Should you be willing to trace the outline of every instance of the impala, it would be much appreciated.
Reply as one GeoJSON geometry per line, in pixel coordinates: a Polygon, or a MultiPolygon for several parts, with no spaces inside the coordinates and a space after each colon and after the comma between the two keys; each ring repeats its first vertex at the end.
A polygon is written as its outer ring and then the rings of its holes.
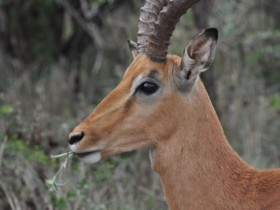
{"type": "Polygon", "coordinates": [[[219,32],[215,28],[206,29],[186,45],[182,57],[167,54],[168,45],[176,24],[180,18],[197,0],[147,0],[141,11],[138,29],[138,43],[129,42],[134,59],[126,71],[123,78],[119,84],[95,109],[84,121],[77,125],[69,136],[70,149],[86,162],[95,163],[114,155],[143,148],[150,148],[150,159],[153,170],[159,174],[169,209],[174,210],[227,210],[231,209],[240,210],[280,210],[280,169],[264,170],[257,170],[247,165],[233,150],[226,139],[218,118],[202,82],[199,77],[200,73],[207,70],[213,61],[219,32]]]}

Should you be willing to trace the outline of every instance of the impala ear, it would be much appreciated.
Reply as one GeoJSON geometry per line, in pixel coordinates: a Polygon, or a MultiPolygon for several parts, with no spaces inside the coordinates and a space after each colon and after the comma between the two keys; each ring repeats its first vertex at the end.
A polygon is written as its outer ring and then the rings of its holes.
{"type": "Polygon", "coordinates": [[[184,50],[184,53],[182,57],[179,76],[179,81],[178,82],[181,89],[185,89],[186,87],[190,87],[194,82],[199,74],[207,70],[211,65],[214,59],[217,42],[218,36],[218,30],[214,28],[210,28],[205,30],[198,35],[191,41],[187,45],[184,50]]]}
{"type": "Polygon", "coordinates": [[[128,42],[129,47],[131,51],[133,57],[134,59],[137,55],[137,43],[133,42],[135,41],[127,40],[128,42]]]}

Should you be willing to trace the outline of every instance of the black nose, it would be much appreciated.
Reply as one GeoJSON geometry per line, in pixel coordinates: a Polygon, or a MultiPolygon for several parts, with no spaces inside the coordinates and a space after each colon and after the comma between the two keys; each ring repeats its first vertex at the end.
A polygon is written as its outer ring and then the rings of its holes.
{"type": "Polygon", "coordinates": [[[69,143],[70,145],[74,144],[78,142],[83,138],[84,134],[84,132],[79,132],[81,133],[71,133],[69,137],[69,143]]]}

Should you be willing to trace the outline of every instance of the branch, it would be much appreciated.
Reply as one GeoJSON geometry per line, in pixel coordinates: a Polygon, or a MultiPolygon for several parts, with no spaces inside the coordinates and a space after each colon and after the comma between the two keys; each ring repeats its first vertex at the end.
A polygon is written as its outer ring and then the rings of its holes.
{"type": "Polygon", "coordinates": [[[92,74],[95,75],[98,73],[102,65],[103,57],[104,56],[103,54],[104,44],[103,39],[102,39],[98,29],[95,24],[84,19],[79,13],[68,1],[69,0],[57,0],[57,2],[61,4],[65,9],[65,10],[69,12],[69,13],[85,32],[89,35],[96,45],[97,49],[97,53],[96,57],[95,62],[92,69],[92,74]]]}
{"type": "Polygon", "coordinates": [[[3,157],[4,150],[7,142],[7,136],[5,136],[4,138],[3,136],[3,141],[1,145],[0,146],[0,168],[1,170],[1,166],[3,157]]]}

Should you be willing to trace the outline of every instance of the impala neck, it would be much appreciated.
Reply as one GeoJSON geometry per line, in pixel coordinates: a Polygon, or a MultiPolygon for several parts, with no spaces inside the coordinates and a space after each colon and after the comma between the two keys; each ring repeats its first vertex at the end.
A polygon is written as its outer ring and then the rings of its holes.
{"type": "Polygon", "coordinates": [[[199,80],[197,90],[194,96],[190,101],[194,101],[192,105],[188,102],[187,110],[182,110],[179,114],[181,118],[177,131],[172,135],[170,139],[162,144],[158,144],[153,151],[151,159],[153,168],[160,176],[164,191],[170,210],[193,209],[232,209],[236,204],[225,202],[228,200],[238,202],[242,200],[243,192],[249,189],[254,170],[245,164],[237,155],[229,145],[223,131],[215,111],[201,82],[199,80]],[[188,116],[182,116],[184,112],[188,116]]]}

